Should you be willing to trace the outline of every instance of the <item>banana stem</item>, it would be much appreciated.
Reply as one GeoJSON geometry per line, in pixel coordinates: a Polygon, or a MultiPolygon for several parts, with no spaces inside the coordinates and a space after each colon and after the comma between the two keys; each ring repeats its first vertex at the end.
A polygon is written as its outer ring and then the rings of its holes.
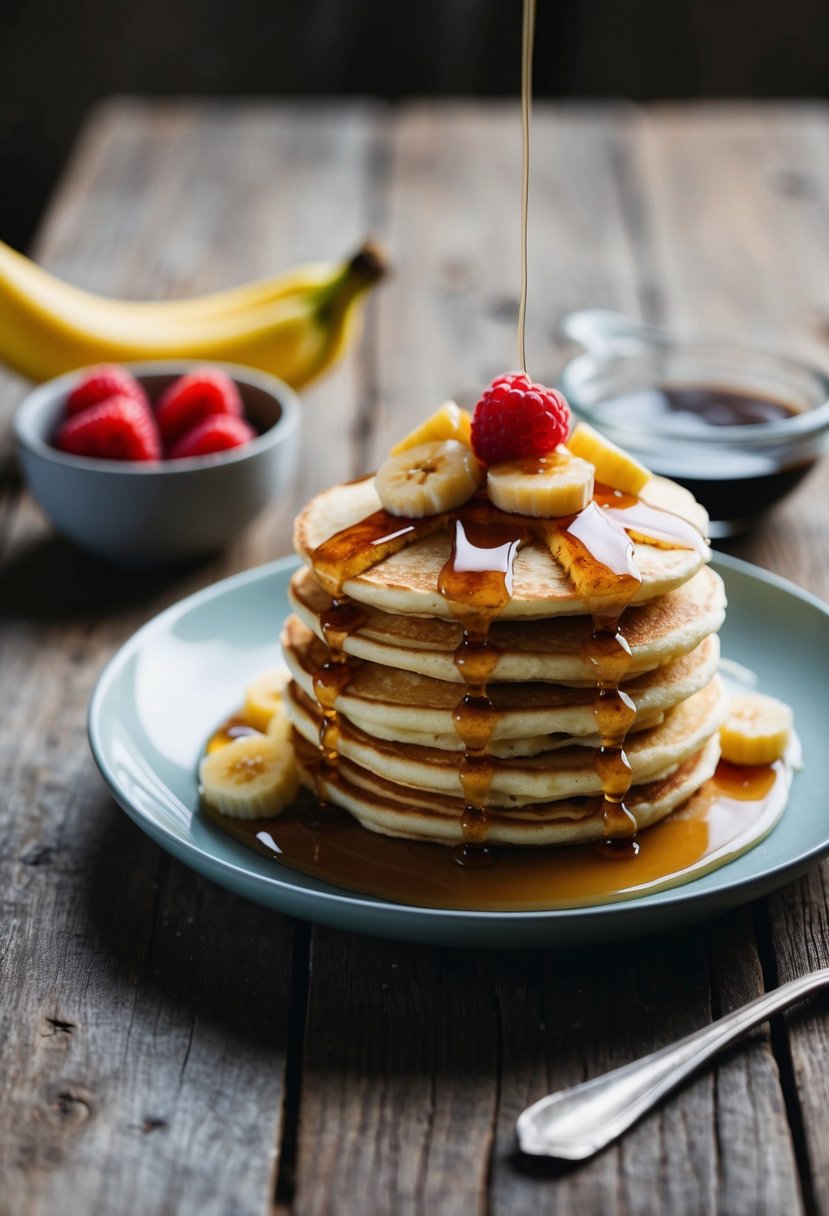
{"type": "Polygon", "coordinates": [[[361,295],[376,282],[387,274],[389,270],[388,260],[380,247],[371,241],[367,241],[343,266],[342,272],[321,291],[318,303],[318,316],[321,321],[328,321],[336,312],[345,312],[353,301],[361,295]]]}
{"type": "Polygon", "coordinates": [[[363,280],[367,286],[377,281],[388,273],[389,267],[385,253],[378,245],[369,240],[364,244],[350,260],[347,266],[347,274],[357,279],[363,280]]]}

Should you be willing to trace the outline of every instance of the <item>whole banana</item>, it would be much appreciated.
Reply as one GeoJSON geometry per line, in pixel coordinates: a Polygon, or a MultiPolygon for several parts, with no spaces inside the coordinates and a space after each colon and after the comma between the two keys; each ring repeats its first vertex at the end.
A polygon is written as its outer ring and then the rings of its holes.
{"type": "Polygon", "coordinates": [[[327,369],[343,352],[353,334],[362,295],[386,272],[385,257],[369,242],[347,261],[300,266],[281,276],[249,283],[229,290],[188,299],[161,301],[132,301],[106,298],[70,285],[0,242],[0,361],[37,382],[87,364],[175,358],[242,363],[270,372],[295,387],[303,386],[327,369]]]}

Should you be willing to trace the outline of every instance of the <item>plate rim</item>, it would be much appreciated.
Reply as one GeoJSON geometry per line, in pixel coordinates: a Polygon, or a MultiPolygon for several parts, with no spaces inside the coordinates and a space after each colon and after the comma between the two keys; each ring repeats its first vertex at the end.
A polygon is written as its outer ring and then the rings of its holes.
{"type": "MultiPolygon", "coordinates": [[[[425,923],[449,922],[458,928],[472,921],[476,924],[568,926],[571,921],[585,926],[594,922],[644,918],[650,913],[671,912],[680,906],[696,907],[724,895],[732,896],[761,887],[758,896],[800,875],[829,852],[829,829],[824,840],[793,860],[779,863],[760,874],[748,875],[718,890],[693,890],[694,882],[607,903],[566,908],[499,910],[430,907],[389,901],[356,892],[303,887],[292,880],[295,872],[285,867],[289,876],[262,874],[202,847],[194,839],[178,836],[170,827],[146,815],[133,805],[111,769],[100,738],[98,723],[108,692],[130,659],[139,651],[146,636],[204,604],[252,583],[287,574],[302,565],[297,555],[287,555],[226,577],[178,600],[145,622],[118,647],[105,664],[94,683],[87,711],[87,736],[92,756],[105,783],[118,805],[153,841],[187,865],[222,885],[214,873],[236,877],[247,883],[300,896],[330,907],[349,907],[369,913],[410,917],[425,923]],[[191,864],[190,857],[196,858],[204,865],[191,864]]],[[[774,572],[729,554],[714,552],[710,564],[772,586],[817,610],[829,622],[829,605],[815,594],[774,572]]],[[[728,898],[729,907],[746,901],[728,898]]]]}

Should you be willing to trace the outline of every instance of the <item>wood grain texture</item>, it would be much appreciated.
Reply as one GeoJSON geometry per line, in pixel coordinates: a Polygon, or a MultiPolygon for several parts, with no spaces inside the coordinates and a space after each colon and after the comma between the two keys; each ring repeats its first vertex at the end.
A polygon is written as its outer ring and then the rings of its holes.
{"type": "MultiPolygon", "coordinates": [[[[438,950],[295,926],[205,884],[151,845],[112,805],[93,769],[84,740],[84,708],[97,669],[138,624],[191,590],[287,551],[293,510],[320,487],[369,469],[398,434],[451,393],[469,404],[490,375],[514,364],[518,277],[518,125],[514,107],[215,104],[112,103],[88,127],[37,248],[50,267],[92,289],[138,296],[189,294],[311,258],[343,254],[373,228],[391,247],[398,275],[372,302],[363,344],[328,380],[305,395],[306,444],[294,491],[212,562],[151,579],[112,574],[56,539],[7,466],[0,485],[0,768],[7,774],[0,826],[0,1212],[70,1214],[149,1213],[276,1213],[287,1216],[489,1213],[796,1213],[828,1210],[827,1005],[817,1000],[751,1039],[694,1080],[595,1161],[563,1169],[520,1159],[514,1148],[514,1119],[527,1102],[662,1045],[826,958],[826,868],[759,905],[665,937],[574,951],[495,952],[438,950]]],[[[585,304],[610,306],[686,328],[720,328],[828,361],[829,117],[817,107],[663,109],[538,107],[534,137],[528,354],[533,375],[552,380],[570,352],[557,333],[563,314],[585,304]]],[[[827,595],[826,465],[757,534],[734,550],[827,595]]],[[[20,385],[0,384],[0,408],[8,415],[20,385]]]]}
{"type": "MultiPolygon", "coordinates": [[[[729,1082],[721,1091],[716,1074],[704,1076],[598,1160],[551,1179],[550,1171],[515,1159],[513,1121],[527,1101],[653,1049],[709,1021],[716,990],[709,974],[707,938],[699,931],[668,942],[511,959],[499,955],[494,971],[500,1023],[497,1136],[492,1148],[491,1211],[535,1212],[541,1202],[555,1211],[717,1211],[799,1211],[800,1196],[794,1152],[769,1039],[758,1036],[750,1051],[727,1065],[729,1082]],[[750,1146],[737,1154],[727,1151],[730,1139],[750,1146]]],[[[514,366],[518,227],[516,196],[519,166],[513,114],[497,109],[420,106],[405,110],[395,126],[388,236],[401,261],[400,287],[381,314],[378,345],[381,412],[374,438],[374,462],[400,432],[450,392],[471,405],[478,387],[504,366],[514,366]]],[[[557,339],[558,321],[568,310],[594,302],[669,321],[661,291],[660,242],[680,239],[683,216],[659,233],[659,217],[648,212],[641,160],[642,123],[630,110],[541,114],[536,120],[528,353],[532,374],[551,380],[564,351],[557,339]]],[[[407,1097],[391,1085],[349,1088],[355,1075],[363,1079],[377,1042],[377,1020],[367,1015],[348,1031],[349,1048],[364,1066],[326,1057],[324,1070],[316,1063],[318,1026],[312,1021],[308,1052],[316,1067],[305,1079],[302,1110],[309,1102],[316,1130],[335,1093],[348,1092],[359,1111],[344,1109],[326,1132],[322,1157],[318,1137],[301,1144],[297,1210],[321,1212],[348,1196],[357,1211],[388,1211],[389,1185],[385,1170],[367,1168],[379,1138],[407,1126],[409,1174],[420,1178],[417,1192],[394,1191],[399,1210],[428,1211],[433,1177],[428,1151],[435,1138],[407,1118],[419,1104],[417,1081],[407,1097]],[[317,1185],[320,1162],[336,1182],[327,1195],[317,1185]],[[352,1142],[358,1128],[370,1128],[355,1151],[352,1142]]],[[[751,919],[743,919],[739,948],[728,955],[722,1002],[739,989],[748,999],[763,990],[751,919]]],[[[475,1138],[453,1133],[454,1178],[479,1176],[486,1105],[475,1138]]],[[[362,964],[349,968],[352,985],[372,974],[375,946],[354,940],[352,948],[362,964]]],[[[330,975],[319,981],[311,970],[310,1005],[331,1004],[330,975]]],[[[415,1073],[437,1071],[440,1045],[415,1073]]],[[[475,1028],[488,1025],[488,1003],[481,999],[475,1028]]],[[[446,1123],[447,1093],[432,1115],[446,1123]]]]}
{"type": "MultiPolygon", "coordinates": [[[[293,925],[202,882],[154,847],[116,809],[92,766],[85,740],[85,706],[100,665],[137,626],[167,604],[219,577],[289,551],[295,502],[340,474],[357,395],[358,367],[346,364],[306,406],[331,439],[297,484],[295,500],[275,506],[224,555],[197,568],[152,577],[118,574],[76,553],[52,535],[36,508],[10,483],[0,506],[2,666],[0,762],[8,792],[1,809],[0,1034],[4,1064],[0,1078],[0,1212],[104,1213],[152,1212],[261,1213],[275,1187],[293,970],[293,925]]],[[[364,237],[368,218],[364,180],[373,142],[372,118],[362,106],[335,115],[326,107],[286,108],[146,107],[137,102],[105,106],[87,132],[37,248],[44,262],[67,278],[104,293],[143,296],[184,294],[267,273],[300,260],[344,254],[364,237]]],[[[4,400],[12,402],[19,388],[8,383],[4,400]]]]}
{"type": "MultiPolygon", "coordinates": [[[[158,96],[367,94],[392,98],[419,96],[515,96],[519,80],[520,26],[513,0],[426,0],[413,6],[390,5],[384,0],[317,0],[305,6],[286,0],[239,0],[230,7],[218,0],[179,0],[174,9],[160,0],[147,0],[124,11],[95,0],[69,14],[54,0],[4,5],[0,43],[0,150],[4,179],[15,184],[0,195],[0,226],[4,239],[27,241],[70,142],[91,102],[109,94],[142,91],[158,96]],[[77,71],[78,63],[94,64],[94,71],[77,71]],[[193,53],[193,30],[198,29],[198,53],[193,53]]],[[[670,6],[649,0],[595,0],[583,5],[539,4],[535,85],[538,96],[658,98],[821,96],[827,92],[829,18],[820,0],[805,0],[748,11],[742,4],[723,6],[714,0],[675,0],[670,6]]]]}
{"type": "MultiPolygon", "coordinates": [[[[790,350],[827,371],[829,364],[827,337],[827,219],[825,202],[829,197],[829,157],[826,152],[826,111],[808,108],[734,106],[697,108],[691,113],[668,107],[642,117],[639,141],[645,199],[662,296],[658,319],[692,333],[726,333],[764,348],[790,350]]],[[[788,577],[825,598],[829,598],[829,479],[826,459],[770,518],[770,525],[730,547],[733,552],[788,577]]]]}
{"type": "MultiPolygon", "coordinates": [[[[520,187],[520,140],[516,140],[515,111],[501,106],[420,106],[405,108],[396,126],[391,165],[389,240],[401,264],[396,286],[380,316],[378,373],[382,411],[373,437],[372,462],[378,461],[396,434],[449,395],[472,407],[482,387],[498,372],[517,365],[516,320],[518,311],[520,218],[517,200],[520,187]]],[[[553,380],[561,360],[554,347],[561,316],[596,299],[635,312],[636,299],[631,260],[634,255],[619,205],[612,152],[622,144],[627,111],[557,111],[555,121],[545,121],[542,107],[534,129],[527,352],[533,376],[553,380]]]]}
{"type": "MultiPolygon", "coordinates": [[[[826,113],[824,107],[756,107],[703,108],[690,115],[672,107],[644,120],[643,158],[659,236],[661,274],[668,320],[698,329],[722,329],[764,346],[790,349],[825,369],[829,366],[827,317],[829,160],[826,113]],[[675,238],[679,226],[688,236],[684,243],[675,238]]],[[[804,1190],[809,1207],[824,1212],[829,1206],[829,1139],[819,1113],[829,1105],[829,1086],[821,1062],[827,1053],[826,1002],[819,999],[788,1016],[776,1041],[790,1117],[796,1130],[804,1190]]],[[[825,599],[829,598],[829,464],[825,458],[804,483],[769,519],[768,526],[730,547],[736,554],[785,575],[825,599]]],[[[768,901],[764,951],[771,984],[827,964],[826,863],[768,901]]],[[[815,655],[815,663],[829,674],[826,655],[815,655]]]]}
{"type": "Polygon", "coordinates": [[[316,930],[313,935],[295,1211],[304,1215],[442,1212],[456,1214],[485,1211],[489,1149],[497,1100],[497,1028],[492,993],[492,960],[475,952],[443,951],[316,930]]]}

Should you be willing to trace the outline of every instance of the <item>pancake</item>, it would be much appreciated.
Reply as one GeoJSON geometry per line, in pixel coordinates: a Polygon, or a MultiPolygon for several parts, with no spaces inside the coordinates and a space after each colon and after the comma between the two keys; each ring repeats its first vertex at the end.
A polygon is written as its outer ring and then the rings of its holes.
{"type": "MultiPolygon", "coordinates": [[[[413,791],[363,769],[343,756],[338,765],[313,778],[300,762],[301,779],[311,790],[319,789],[332,802],[349,811],[366,829],[391,836],[434,841],[451,846],[462,842],[463,799],[457,796],[413,791]]],[[[487,839],[494,844],[534,847],[575,844],[604,837],[603,801],[601,796],[531,804],[520,807],[491,806],[487,810],[487,839]]],[[[715,733],[702,747],[664,776],[632,788],[626,801],[639,830],[649,827],[686,802],[713,774],[719,758],[719,741],[715,733]]],[[[297,749],[302,758],[303,747],[297,749]]]]}
{"type": "MultiPolygon", "coordinates": [[[[351,679],[337,699],[337,712],[366,732],[381,738],[457,751],[463,748],[452,718],[461,694],[457,685],[405,670],[367,662],[353,665],[351,679]]],[[[566,744],[575,736],[592,746],[598,744],[594,711],[596,695],[593,688],[576,689],[539,682],[491,683],[488,693],[496,715],[488,749],[497,755],[531,755],[552,745],[550,736],[563,736],[566,744]],[[512,746],[498,747],[502,741],[512,746]]],[[[710,635],[689,654],[626,682],[623,688],[637,708],[636,726],[640,729],[656,724],[663,713],[705,686],[714,676],[719,658],[718,636],[710,635]]],[[[295,616],[287,619],[281,636],[285,659],[294,679],[309,698],[314,698],[313,676],[328,659],[328,648],[295,616]]]]}
{"type": "MultiPolygon", "coordinates": [[[[722,626],[725,614],[725,592],[721,578],[709,567],[703,567],[684,585],[644,605],[625,609],[624,632],[631,649],[630,675],[647,671],[689,652],[722,626]]],[[[488,635],[498,658],[489,677],[491,681],[552,681],[557,683],[595,687],[595,675],[584,651],[593,629],[589,616],[568,616],[545,620],[524,621],[494,620],[488,635]]],[[[397,615],[368,607],[364,623],[343,640],[344,653],[387,667],[416,673],[459,685],[463,680],[453,659],[463,633],[457,621],[397,615]]],[[[331,597],[320,585],[311,570],[302,568],[292,578],[288,594],[294,612],[320,639],[323,635],[321,617],[331,606],[331,597]]]]}
{"type": "MultiPolygon", "coordinates": [[[[668,712],[661,723],[653,729],[632,736],[625,749],[634,785],[660,779],[697,752],[718,729],[727,713],[728,699],[720,679],[715,676],[705,687],[668,712]]],[[[601,793],[601,781],[593,763],[593,750],[571,745],[528,757],[512,758],[490,757],[491,776],[483,806],[515,806],[601,793]]],[[[438,749],[383,741],[342,718],[339,724],[338,754],[379,776],[414,789],[458,796],[459,783],[457,754],[438,749]]],[[[318,747],[322,718],[319,706],[292,681],[284,701],[293,726],[312,745],[318,747]]]]}
{"type": "MultiPolygon", "coordinates": [[[[595,732],[589,735],[575,736],[559,733],[493,740],[487,746],[487,754],[504,758],[535,756],[541,753],[572,746],[595,749],[601,745],[601,736],[595,732]]],[[[465,749],[457,734],[447,735],[412,732],[375,727],[371,732],[379,739],[389,742],[397,742],[422,747],[432,747],[451,752],[456,752],[458,764],[465,749]]],[[[664,719],[664,714],[656,713],[642,715],[630,729],[629,737],[640,731],[659,725],[664,719]]]]}
{"type": "MultiPolygon", "coordinates": [[[[367,606],[391,613],[453,619],[452,607],[437,589],[439,575],[451,555],[449,531],[442,530],[420,538],[355,577],[346,578],[337,591],[367,606]]],[[[545,545],[532,540],[521,548],[514,562],[512,593],[500,614],[503,619],[535,619],[589,613],[592,607],[545,545]]],[[[320,575],[322,571],[316,549],[335,534],[377,512],[381,505],[371,478],[336,487],[317,495],[295,520],[294,544],[301,557],[320,575]]],[[[706,545],[698,549],[660,547],[656,544],[633,543],[633,557],[642,580],[630,603],[641,604],[683,585],[700,569],[709,556],[706,545]]],[[[686,519],[703,533],[708,521],[705,512],[684,489],[665,479],[652,477],[641,496],[643,502],[686,519]]]]}
{"type": "MultiPolygon", "coordinates": [[[[410,519],[383,510],[371,479],[334,487],[314,498],[296,520],[295,545],[306,566],[291,579],[290,598],[295,613],[283,628],[284,652],[293,677],[284,697],[304,780],[321,796],[352,812],[363,825],[377,832],[475,847],[485,843],[546,844],[625,836],[668,814],[712,776],[719,754],[718,731],[729,701],[716,672],[726,595],[720,578],[707,568],[706,514],[686,490],[655,476],[638,496],[596,484],[591,502],[571,515],[542,517],[498,511],[481,490],[456,509],[410,519]]],[[[425,466],[412,475],[428,476],[436,470],[425,466]]]]}

